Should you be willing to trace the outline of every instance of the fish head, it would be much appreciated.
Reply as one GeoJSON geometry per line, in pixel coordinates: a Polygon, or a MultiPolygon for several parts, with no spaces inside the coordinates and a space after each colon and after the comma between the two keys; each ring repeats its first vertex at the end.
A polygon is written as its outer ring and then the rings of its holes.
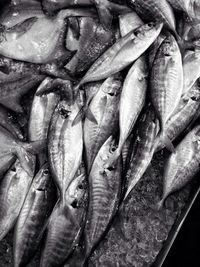
{"type": "Polygon", "coordinates": [[[169,57],[175,54],[179,51],[179,48],[177,43],[174,37],[171,34],[165,38],[161,45],[160,50],[161,54],[167,57],[169,57]]]}
{"type": "Polygon", "coordinates": [[[73,179],[66,192],[66,199],[67,203],[69,203],[73,208],[77,208],[82,205],[82,201],[86,193],[87,187],[86,178],[85,174],[80,174],[73,179]]]}
{"type": "Polygon", "coordinates": [[[161,30],[163,26],[163,23],[150,22],[146,24],[145,24],[133,31],[134,36],[138,39],[151,38],[158,32],[158,34],[161,30]]]}
{"type": "Polygon", "coordinates": [[[113,97],[118,96],[121,92],[122,86],[122,82],[121,75],[120,77],[117,73],[117,75],[112,76],[106,79],[106,80],[102,85],[101,90],[107,95],[111,97],[113,97]]]}
{"type": "Polygon", "coordinates": [[[48,163],[45,163],[40,169],[38,173],[36,175],[34,179],[34,187],[36,190],[43,191],[47,190],[48,187],[50,183],[49,178],[50,180],[50,172],[48,163]]]}

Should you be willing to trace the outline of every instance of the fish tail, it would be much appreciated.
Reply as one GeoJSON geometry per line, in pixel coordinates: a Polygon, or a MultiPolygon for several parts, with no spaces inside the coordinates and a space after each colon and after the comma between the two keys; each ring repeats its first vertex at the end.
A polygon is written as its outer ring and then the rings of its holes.
{"type": "Polygon", "coordinates": [[[18,158],[23,169],[27,172],[30,177],[33,177],[34,176],[35,168],[35,157],[33,157],[33,155],[28,152],[22,147],[17,147],[16,150],[16,154],[18,158]]]}
{"type": "Polygon", "coordinates": [[[46,139],[41,139],[43,140],[39,140],[27,143],[19,142],[18,141],[19,146],[23,148],[28,152],[35,155],[35,154],[39,154],[41,152],[45,151],[46,147],[46,139]]]}
{"type": "Polygon", "coordinates": [[[106,0],[102,1],[101,0],[99,4],[96,4],[97,9],[100,21],[105,30],[110,29],[112,24],[113,17],[112,15],[109,6],[110,8],[109,2],[106,0]]]}

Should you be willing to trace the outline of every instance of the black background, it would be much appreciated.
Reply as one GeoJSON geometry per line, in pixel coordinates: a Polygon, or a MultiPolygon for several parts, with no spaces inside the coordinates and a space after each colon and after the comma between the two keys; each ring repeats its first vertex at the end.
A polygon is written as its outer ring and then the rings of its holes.
{"type": "Polygon", "coordinates": [[[163,267],[200,267],[200,194],[199,194],[184,223],[171,249],[163,265],[163,267]]]}

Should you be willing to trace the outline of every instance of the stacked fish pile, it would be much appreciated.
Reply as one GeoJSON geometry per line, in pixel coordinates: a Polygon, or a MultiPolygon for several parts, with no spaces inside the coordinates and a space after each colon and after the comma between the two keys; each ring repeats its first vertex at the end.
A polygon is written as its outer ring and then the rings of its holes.
{"type": "Polygon", "coordinates": [[[101,242],[126,201],[134,195],[134,189],[145,173],[156,152],[166,148],[169,152],[164,165],[163,186],[163,195],[158,202],[152,204],[154,210],[162,209],[165,201],[169,195],[185,186],[200,169],[200,125],[198,121],[200,114],[200,85],[198,80],[200,76],[200,5],[198,1],[170,0],[72,0],[68,1],[60,0],[14,0],[0,11],[0,136],[0,204],[0,240],[2,240],[14,226],[14,267],[27,266],[41,246],[40,267],[65,266],[89,266],[90,257],[101,242]],[[78,264],[74,250],[80,243],[82,249],[78,264]]]}

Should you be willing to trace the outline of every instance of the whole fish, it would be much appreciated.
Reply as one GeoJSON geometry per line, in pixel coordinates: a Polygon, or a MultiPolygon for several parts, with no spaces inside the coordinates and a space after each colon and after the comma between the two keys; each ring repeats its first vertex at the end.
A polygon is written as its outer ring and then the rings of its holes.
{"type": "MultiPolygon", "coordinates": [[[[30,141],[35,141],[40,140],[47,139],[47,136],[51,118],[55,109],[58,104],[60,97],[55,93],[50,93],[45,95],[39,96],[36,95],[38,91],[40,91],[43,87],[48,85],[52,80],[50,78],[46,78],[41,84],[35,94],[32,104],[29,121],[28,130],[28,136],[30,141]]],[[[40,164],[43,164],[46,159],[46,154],[39,154],[40,164]]]]}
{"type": "Polygon", "coordinates": [[[5,108],[1,105],[0,106],[0,125],[7,129],[8,131],[13,133],[15,137],[21,139],[19,140],[23,140],[24,138],[20,124],[18,122],[16,117],[12,114],[5,108]]]}
{"type": "MultiPolygon", "coordinates": [[[[31,184],[33,177],[33,172],[31,177],[22,167],[18,159],[9,170],[1,181],[0,184],[0,199],[1,203],[0,210],[0,240],[2,240],[13,227],[18,217],[31,184]]],[[[32,157],[31,163],[33,171],[35,168],[35,156],[32,157]]]]}
{"type": "Polygon", "coordinates": [[[175,149],[175,153],[172,153],[167,160],[165,165],[163,187],[163,193],[161,201],[158,204],[158,208],[162,207],[163,203],[170,194],[180,189],[193,179],[195,174],[199,171],[200,157],[199,149],[200,131],[200,126],[198,125],[190,131],[178,145],[175,149]]]}
{"type": "Polygon", "coordinates": [[[54,112],[51,120],[48,135],[48,157],[50,165],[50,169],[56,184],[59,190],[61,200],[64,202],[65,197],[65,193],[70,184],[74,177],[80,165],[82,159],[83,143],[83,137],[82,122],[80,121],[73,125],[74,118],[75,118],[79,110],[78,104],[74,101],[68,101],[64,100],[59,103],[54,112]]]}
{"type": "Polygon", "coordinates": [[[183,58],[183,66],[184,80],[183,93],[185,93],[192,88],[192,87],[200,76],[200,51],[196,50],[197,51],[189,51],[186,53],[185,54],[183,58]]]}
{"type": "Polygon", "coordinates": [[[16,224],[14,232],[14,267],[24,266],[28,264],[34,256],[37,250],[42,238],[47,225],[47,222],[52,211],[55,203],[55,195],[56,191],[49,170],[47,162],[41,167],[39,171],[34,178],[31,186],[28,192],[16,224]]]}
{"type": "Polygon", "coordinates": [[[88,174],[92,166],[94,160],[100,148],[103,144],[113,132],[115,132],[118,126],[119,116],[118,109],[122,84],[122,80],[119,74],[115,74],[117,75],[107,78],[91,101],[89,106],[90,110],[97,121],[97,125],[93,122],[86,118],[84,124],[84,141],[86,156],[87,168],[88,174]]]}
{"type": "Polygon", "coordinates": [[[65,203],[62,202],[62,200],[58,202],[53,211],[50,217],[49,222],[47,228],[47,233],[44,246],[42,252],[40,267],[50,267],[63,266],[63,265],[78,243],[85,223],[85,219],[87,204],[87,188],[86,177],[84,173],[81,174],[76,176],[70,184],[65,194],[65,203]]]}
{"type": "Polygon", "coordinates": [[[198,0],[167,0],[173,8],[179,10],[179,11],[183,11],[192,19],[196,20],[200,20],[200,4],[198,0]]]}
{"type": "Polygon", "coordinates": [[[143,21],[147,21],[148,22],[154,20],[154,21],[163,22],[165,26],[169,29],[171,29],[175,34],[176,30],[176,25],[174,13],[172,8],[167,1],[168,0],[129,0],[127,1],[132,9],[140,16],[143,21]]]}
{"type": "Polygon", "coordinates": [[[21,99],[21,97],[32,89],[40,83],[44,78],[44,76],[26,75],[23,77],[22,75],[14,76],[6,75],[7,77],[3,79],[0,80],[0,103],[4,106],[16,112],[23,112],[23,109],[20,103],[21,99]]]}
{"type": "Polygon", "coordinates": [[[130,161],[130,165],[128,170],[126,174],[127,186],[125,193],[124,200],[128,197],[135,186],[142,177],[151,161],[155,150],[155,140],[158,130],[158,126],[159,126],[157,118],[154,109],[149,104],[145,111],[140,117],[140,119],[138,123],[138,127],[135,139],[135,147],[134,145],[133,155],[130,161]]]}
{"type": "Polygon", "coordinates": [[[34,142],[26,143],[28,142],[23,142],[19,140],[10,132],[6,129],[4,127],[0,126],[0,159],[1,157],[0,166],[0,174],[10,167],[10,159],[9,161],[5,161],[5,159],[9,158],[13,159],[18,158],[22,167],[31,177],[34,173],[34,169],[32,169],[33,164],[32,159],[32,155],[30,154],[36,154],[43,150],[46,144],[46,140],[38,140],[34,142]]]}
{"type": "Polygon", "coordinates": [[[136,122],[139,115],[144,105],[146,97],[147,85],[148,72],[145,55],[143,56],[136,61],[130,69],[125,79],[122,90],[119,108],[119,118],[120,134],[119,138],[118,147],[110,158],[106,166],[111,166],[120,155],[123,147],[136,122]]]}
{"type": "MultiPolygon", "coordinates": [[[[182,59],[180,51],[177,43],[175,39],[172,35],[169,35],[161,44],[155,58],[151,72],[150,83],[150,92],[151,100],[153,104],[160,122],[160,127],[159,136],[163,137],[166,129],[166,123],[176,108],[180,100],[181,96],[183,92],[183,76],[182,59]]],[[[165,142],[169,150],[173,150],[173,146],[167,138],[166,138],[165,142]]]]}
{"type": "Polygon", "coordinates": [[[80,32],[79,45],[77,52],[74,56],[69,62],[66,67],[71,74],[76,74],[80,75],[83,71],[87,70],[96,59],[107,49],[114,43],[115,39],[115,32],[114,28],[106,31],[103,27],[95,18],[84,17],[79,19],[80,32]]]}
{"type": "Polygon", "coordinates": [[[65,10],[61,10],[56,17],[50,18],[44,15],[43,17],[31,17],[24,20],[11,27],[7,27],[2,23],[1,28],[1,32],[0,53],[4,56],[9,57],[14,59],[26,61],[34,63],[48,63],[54,61],[66,60],[71,54],[71,52],[66,50],[64,42],[65,37],[66,33],[66,25],[65,18],[72,16],[93,16],[93,11],[81,9],[69,9],[65,10]]]}
{"type": "Polygon", "coordinates": [[[118,207],[121,190],[121,165],[120,158],[114,168],[105,169],[104,166],[107,161],[112,154],[112,152],[115,147],[114,141],[112,137],[109,137],[100,149],[95,159],[88,179],[89,183],[89,205],[87,214],[85,230],[84,229],[85,249],[85,259],[87,260],[91,253],[98,244],[102,238],[108,228],[111,221],[116,213],[118,207]]]}
{"type": "Polygon", "coordinates": [[[163,138],[161,138],[158,144],[157,151],[165,147],[164,141],[166,136],[171,142],[177,138],[199,115],[200,105],[200,88],[198,84],[196,83],[188,92],[187,94],[182,96],[181,100],[178,105],[175,111],[169,119],[167,120],[165,133],[163,138]]]}
{"type": "Polygon", "coordinates": [[[162,24],[149,23],[142,26],[137,29],[132,31],[120,39],[96,60],[96,61],[90,68],[78,85],[78,87],[83,84],[88,82],[101,80],[106,78],[122,70],[129,65],[144,53],[149,46],[153,43],[159,34],[162,28],[162,24]]]}
{"type": "Polygon", "coordinates": [[[120,33],[121,37],[123,37],[131,31],[135,29],[136,29],[144,24],[143,22],[137,14],[138,13],[132,12],[122,15],[119,16],[119,23],[120,33]]]}

